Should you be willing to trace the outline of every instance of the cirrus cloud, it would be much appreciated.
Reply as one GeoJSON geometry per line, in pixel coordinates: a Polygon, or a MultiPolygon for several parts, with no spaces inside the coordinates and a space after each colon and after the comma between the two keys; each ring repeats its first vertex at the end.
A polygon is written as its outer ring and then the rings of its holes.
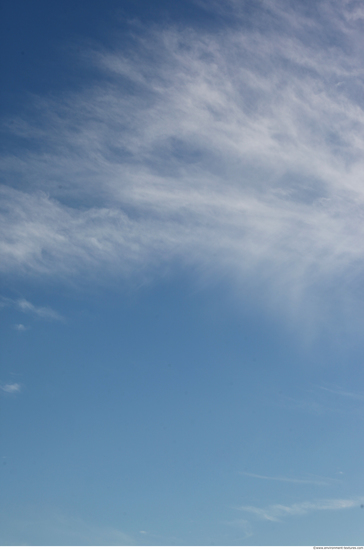
{"type": "Polygon", "coordinates": [[[99,279],[106,274],[127,276],[157,272],[160,266],[177,262],[216,276],[227,276],[237,281],[251,281],[265,288],[272,300],[296,305],[326,287],[337,292],[356,285],[364,268],[364,193],[362,184],[364,136],[364,115],[362,98],[364,62],[360,44],[361,12],[356,2],[320,1],[315,16],[284,2],[263,2],[246,26],[235,2],[226,3],[237,15],[235,23],[210,32],[172,27],[139,31],[129,49],[109,51],[95,48],[84,55],[99,72],[99,80],[83,90],[53,98],[38,98],[34,118],[7,121],[8,130],[33,144],[27,149],[14,149],[0,161],[9,183],[1,187],[2,272],[68,279],[91,274],[99,279]]]}

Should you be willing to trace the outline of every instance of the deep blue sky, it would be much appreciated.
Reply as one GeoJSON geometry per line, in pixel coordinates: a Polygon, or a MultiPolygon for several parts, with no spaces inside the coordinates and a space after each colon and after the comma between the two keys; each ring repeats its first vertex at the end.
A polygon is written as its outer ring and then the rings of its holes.
{"type": "Polygon", "coordinates": [[[1,514],[0,545],[359,545],[363,542],[364,492],[362,423],[364,410],[363,367],[363,147],[364,143],[363,82],[363,9],[358,1],[285,2],[281,0],[205,2],[78,1],[46,2],[11,1],[1,4],[1,194],[0,225],[1,286],[0,299],[1,514]]]}
{"type": "Polygon", "coordinates": [[[129,23],[134,20],[146,25],[155,24],[166,24],[191,25],[204,28],[218,25],[218,21],[215,15],[188,1],[177,2],[157,1],[152,3],[145,0],[106,0],[102,2],[91,0],[87,2],[83,0],[51,2],[37,0],[31,3],[25,0],[14,0],[14,2],[1,2],[1,70],[2,74],[1,99],[2,109],[18,109],[26,92],[38,94],[57,92],[77,86],[83,86],[85,82],[79,75],[80,66],[72,58],[73,48],[78,50],[89,42],[111,47],[123,42],[129,30],[129,23]]]}

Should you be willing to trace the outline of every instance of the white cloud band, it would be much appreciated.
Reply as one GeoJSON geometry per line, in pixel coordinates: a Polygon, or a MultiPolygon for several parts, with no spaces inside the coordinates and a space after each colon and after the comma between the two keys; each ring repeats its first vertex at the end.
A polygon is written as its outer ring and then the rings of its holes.
{"type": "Polygon", "coordinates": [[[305,515],[305,514],[320,511],[333,510],[341,510],[358,506],[363,502],[364,498],[360,497],[361,498],[347,499],[330,499],[312,502],[309,501],[298,503],[288,506],[277,504],[262,508],[251,506],[245,506],[238,508],[242,511],[249,512],[255,515],[260,519],[271,521],[278,521],[286,516],[305,515]]]}
{"type": "Polygon", "coordinates": [[[89,59],[100,68],[100,81],[87,90],[54,100],[39,99],[40,117],[35,121],[17,120],[10,125],[13,132],[39,144],[39,149],[17,151],[1,160],[11,186],[2,186],[2,271],[57,277],[105,273],[131,275],[176,260],[237,278],[251,277],[268,283],[274,294],[298,302],[308,289],[345,280],[353,285],[364,266],[364,191],[362,186],[364,135],[364,117],[362,95],[364,62],[359,45],[361,11],[353,3],[321,1],[320,8],[326,14],[325,25],[277,2],[265,2],[266,11],[256,14],[255,24],[249,30],[237,22],[234,27],[211,33],[171,28],[154,30],[140,37],[140,41],[130,53],[99,51],[89,52],[89,59]],[[269,12],[272,18],[269,32],[262,27],[269,12]],[[337,40],[329,43],[333,30],[337,40]]]}

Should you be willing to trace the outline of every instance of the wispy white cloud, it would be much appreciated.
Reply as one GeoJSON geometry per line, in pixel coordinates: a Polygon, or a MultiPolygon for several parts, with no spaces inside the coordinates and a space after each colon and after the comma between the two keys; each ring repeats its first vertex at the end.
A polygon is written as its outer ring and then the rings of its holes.
{"type": "Polygon", "coordinates": [[[262,508],[251,506],[243,506],[238,509],[242,511],[252,513],[260,519],[276,522],[287,516],[305,515],[306,514],[321,511],[334,510],[341,510],[355,507],[360,505],[364,499],[363,497],[357,497],[352,499],[331,499],[316,501],[308,501],[294,504],[287,506],[277,504],[262,508]]]}
{"type": "Polygon", "coordinates": [[[294,478],[283,476],[266,476],[252,473],[244,472],[240,473],[245,476],[259,479],[275,481],[299,484],[325,485],[329,485],[339,480],[332,478],[325,478],[318,476],[312,476],[308,478],[304,479],[300,478],[294,478]]]}
{"type": "Polygon", "coordinates": [[[43,318],[57,320],[61,320],[64,318],[50,307],[37,307],[28,301],[24,299],[20,299],[16,301],[17,307],[22,311],[31,313],[43,318]]]}
{"type": "MultiPolygon", "coordinates": [[[[8,306],[13,307],[23,312],[32,314],[38,317],[51,320],[57,320],[61,321],[64,320],[63,316],[58,313],[50,307],[38,307],[33,304],[24,298],[15,300],[8,298],[4,297],[0,297],[0,307],[4,307],[8,306]]],[[[26,327],[22,324],[17,324],[13,326],[18,331],[26,330],[26,327]]]]}
{"type": "Polygon", "coordinates": [[[27,327],[25,325],[21,324],[17,324],[13,325],[14,330],[16,330],[20,332],[28,330],[27,329],[27,327]]]}
{"type": "Polygon", "coordinates": [[[364,400],[364,395],[359,393],[350,392],[342,390],[329,388],[323,386],[319,386],[319,389],[323,390],[332,394],[333,394],[351,399],[360,401],[364,400]]]}
{"type": "MultiPolygon", "coordinates": [[[[363,86],[364,65],[361,42],[360,12],[346,2],[321,0],[315,16],[283,2],[263,2],[264,8],[255,9],[248,26],[237,16],[233,26],[210,32],[176,28],[157,28],[142,32],[128,51],[93,50],[87,58],[101,70],[97,86],[56,99],[39,98],[34,119],[8,122],[9,130],[37,144],[37,148],[13,151],[0,162],[10,185],[2,187],[1,249],[3,272],[66,278],[77,276],[140,275],[155,273],[161,264],[178,262],[199,268],[206,276],[227,276],[237,281],[250,281],[267,289],[265,298],[294,309],[308,296],[316,296],[324,286],[347,300],[364,268],[364,193],[362,184],[364,135],[363,86]]],[[[228,2],[219,6],[235,10],[240,3],[228,2]]]]}
{"type": "Polygon", "coordinates": [[[7,393],[17,393],[21,391],[21,387],[20,384],[16,383],[11,383],[13,384],[8,384],[0,385],[0,389],[3,391],[7,393]]]}

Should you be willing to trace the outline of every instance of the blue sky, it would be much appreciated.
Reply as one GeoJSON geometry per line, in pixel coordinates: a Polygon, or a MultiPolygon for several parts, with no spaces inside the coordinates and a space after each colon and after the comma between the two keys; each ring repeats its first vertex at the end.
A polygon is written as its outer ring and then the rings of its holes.
{"type": "Polygon", "coordinates": [[[362,184],[364,132],[363,91],[363,5],[356,1],[285,2],[280,0],[163,2],[123,1],[29,2],[14,0],[2,4],[1,174],[1,372],[1,544],[56,545],[362,545],[364,532],[363,415],[364,411],[363,344],[364,193],[362,184]]]}

